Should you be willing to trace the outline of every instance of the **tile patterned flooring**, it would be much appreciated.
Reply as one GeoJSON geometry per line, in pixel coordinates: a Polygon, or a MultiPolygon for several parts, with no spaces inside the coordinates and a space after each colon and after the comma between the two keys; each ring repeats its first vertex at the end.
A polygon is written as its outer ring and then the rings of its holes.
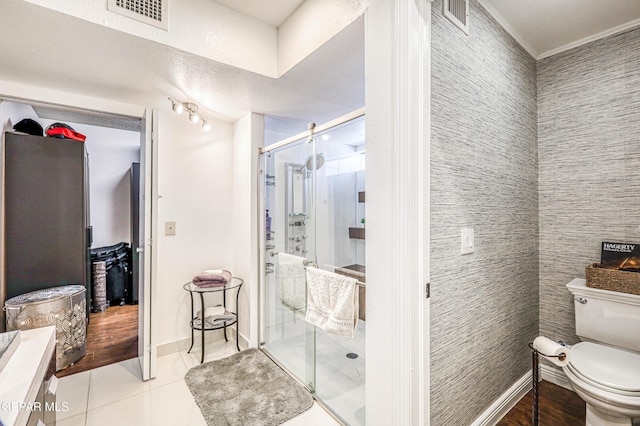
{"type": "MultiPolygon", "coordinates": [[[[199,348],[195,348],[190,355],[184,351],[157,358],[157,378],[146,382],[141,381],[139,364],[136,358],[61,378],[59,382],[57,400],[59,405],[66,401],[68,410],[57,412],[57,426],[100,426],[104,425],[167,426],[207,426],[205,421],[184,380],[184,376],[188,369],[199,364],[200,356],[199,348]]],[[[284,423],[285,426],[333,426],[340,425],[327,412],[315,403],[310,410],[284,423]]],[[[219,341],[207,344],[205,362],[220,359],[236,353],[235,342],[231,340],[227,343],[219,341]]]]}
{"type": "MultiPolygon", "coordinates": [[[[365,344],[366,326],[364,321],[359,321],[353,338],[332,335],[315,328],[315,357],[316,361],[315,382],[316,398],[332,410],[346,423],[353,426],[365,426],[365,344]],[[348,358],[346,354],[358,354],[356,359],[348,358]]],[[[290,310],[279,315],[280,321],[267,328],[267,338],[266,351],[272,355],[287,369],[303,381],[307,380],[306,374],[309,369],[307,363],[305,335],[309,325],[301,318],[294,318],[290,310]]]]}

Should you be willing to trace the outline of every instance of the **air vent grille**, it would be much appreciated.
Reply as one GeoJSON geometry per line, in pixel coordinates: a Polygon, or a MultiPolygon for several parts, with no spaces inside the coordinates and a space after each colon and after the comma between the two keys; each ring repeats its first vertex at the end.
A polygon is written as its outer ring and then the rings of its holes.
{"type": "Polygon", "coordinates": [[[469,0],[444,0],[443,5],[443,10],[445,17],[446,17],[459,28],[467,34],[469,33],[469,0]]]}
{"type": "Polygon", "coordinates": [[[168,0],[108,0],[108,10],[139,21],[148,24],[167,30],[168,28],[168,18],[167,14],[168,6],[168,0]]]}

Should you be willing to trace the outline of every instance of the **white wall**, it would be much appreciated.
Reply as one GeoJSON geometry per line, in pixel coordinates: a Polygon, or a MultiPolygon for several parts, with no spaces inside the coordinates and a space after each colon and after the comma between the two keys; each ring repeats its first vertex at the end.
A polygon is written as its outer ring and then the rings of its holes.
{"type": "Polygon", "coordinates": [[[429,424],[429,339],[429,304],[425,297],[425,283],[429,278],[429,104],[429,62],[430,2],[409,0],[371,0],[366,16],[365,35],[365,76],[367,169],[366,263],[367,267],[366,410],[366,419],[374,419],[376,424],[407,424],[418,425],[429,424]]]}
{"type": "Polygon", "coordinates": [[[258,219],[257,214],[258,204],[258,165],[259,157],[258,148],[263,145],[264,137],[264,119],[262,115],[250,113],[233,124],[233,200],[230,207],[233,212],[233,239],[232,243],[233,253],[232,271],[234,275],[243,279],[244,283],[239,301],[239,315],[240,319],[239,332],[253,347],[258,345],[258,293],[259,289],[258,262],[258,219]]]}
{"type": "Polygon", "coordinates": [[[214,60],[260,74],[272,77],[277,77],[277,32],[273,26],[237,12],[210,0],[175,0],[169,2],[169,27],[168,31],[128,18],[107,10],[107,1],[63,0],[27,0],[28,2],[64,13],[91,22],[214,60]]]}
{"type": "Polygon", "coordinates": [[[5,80],[0,80],[0,96],[6,96],[12,98],[18,98],[31,100],[35,100],[52,104],[72,106],[76,108],[80,108],[133,117],[142,117],[145,109],[144,105],[128,103],[125,101],[117,101],[99,98],[83,95],[78,93],[66,92],[51,88],[5,80]]]}
{"type": "MultiPolygon", "coordinates": [[[[2,110],[0,115],[0,119],[2,122],[2,132],[13,131],[13,126],[23,119],[28,118],[32,119],[38,122],[42,125],[41,121],[31,106],[19,103],[4,101],[2,103],[2,110]]],[[[43,129],[47,126],[43,125],[43,129]]]]}
{"type": "Polygon", "coordinates": [[[278,74],[283,75],[310,54],[325,43],[357,18],[362,15],[368,4],[368,0],[305,0],[294,12],[278,29],[278,45],[277,49],[278,61],[278,74]]]}
{"type": "Polygon", "coordinates": [[[130,170],[132,162],[140,162],[140,133],[138,132],[92,126],[73,123],[67,123],[77,131],[87,136],[86,147],[89,154],[90,189],[90,222],[93,229],[93,242],[92,247],[102,247],[122,242],[131,243],[131,212],[130,170]]]}
{"type": "Polygon", "coordinates": [[[360,16],[367,7],[368,0],[307,0],[298,7],[287,20],[278,28],[209,0],[178,0],[169,2],[169,29],[166,31],[108,11],[106,1],[90,2],[83,0],[25,0],[30,3],[58,11],[88,21],[153,41],[236,67],[270,77],[280,77],[360,16]]]}
{"type": "Polygon", "coordinates": [[[156,285],[157,304],[154,308],[155,327],[158,346],[190,337],[190,303],[188,294],[181,286],[202,270],[210,268],[221,268],[233,271],[233,249],[236,239],[233,233],[234,213],[232,198],[233,141],[232,124],[213,120],[211,132],[203,132],[200,127],[189,122],[184,115],[177,115],[167,108],[159,110],[158,167],[158,193],[161,197],[158,202],[158,259],[156,285]],[[176,236],[164,236],[165,221],[176,221],[176,236]]]}

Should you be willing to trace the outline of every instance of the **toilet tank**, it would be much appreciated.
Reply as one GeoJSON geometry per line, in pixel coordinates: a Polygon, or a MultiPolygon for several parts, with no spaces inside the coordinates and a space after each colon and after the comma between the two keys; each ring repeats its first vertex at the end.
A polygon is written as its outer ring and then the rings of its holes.
{"type": "Polygon", "coordinates": [[[585,280],[576,278],[566,285],[574,298],[576,334],[583,340],[599,342],[638,352],[640,352],[640,307],[640,296],[626,293],[610,291],[587,287],[585,280]]]}

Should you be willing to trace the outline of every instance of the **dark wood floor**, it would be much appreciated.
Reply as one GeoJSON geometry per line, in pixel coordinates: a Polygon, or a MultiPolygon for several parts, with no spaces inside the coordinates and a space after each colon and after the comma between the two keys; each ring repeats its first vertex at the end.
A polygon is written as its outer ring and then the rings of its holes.
{"type": "MultiPolygon", "coordinates": [[[[539,387],[539,426],[585,426],[585,403],[576,393],[546,381],[541,381],[539,387]]],[[[521,399],[519,403],[496,425],[500,426],[532,426],[532,393],[531,391],[521,399]]]]}
{"type": "Polygon", "coordinates": [[[86,355],[74,364],[56,373],[58,378],[115,363],[138,356],[138,305],[126,305],[124,306],[112,306],[103,312],[90,314],[90,320],[87,330],[86,355]]]}

